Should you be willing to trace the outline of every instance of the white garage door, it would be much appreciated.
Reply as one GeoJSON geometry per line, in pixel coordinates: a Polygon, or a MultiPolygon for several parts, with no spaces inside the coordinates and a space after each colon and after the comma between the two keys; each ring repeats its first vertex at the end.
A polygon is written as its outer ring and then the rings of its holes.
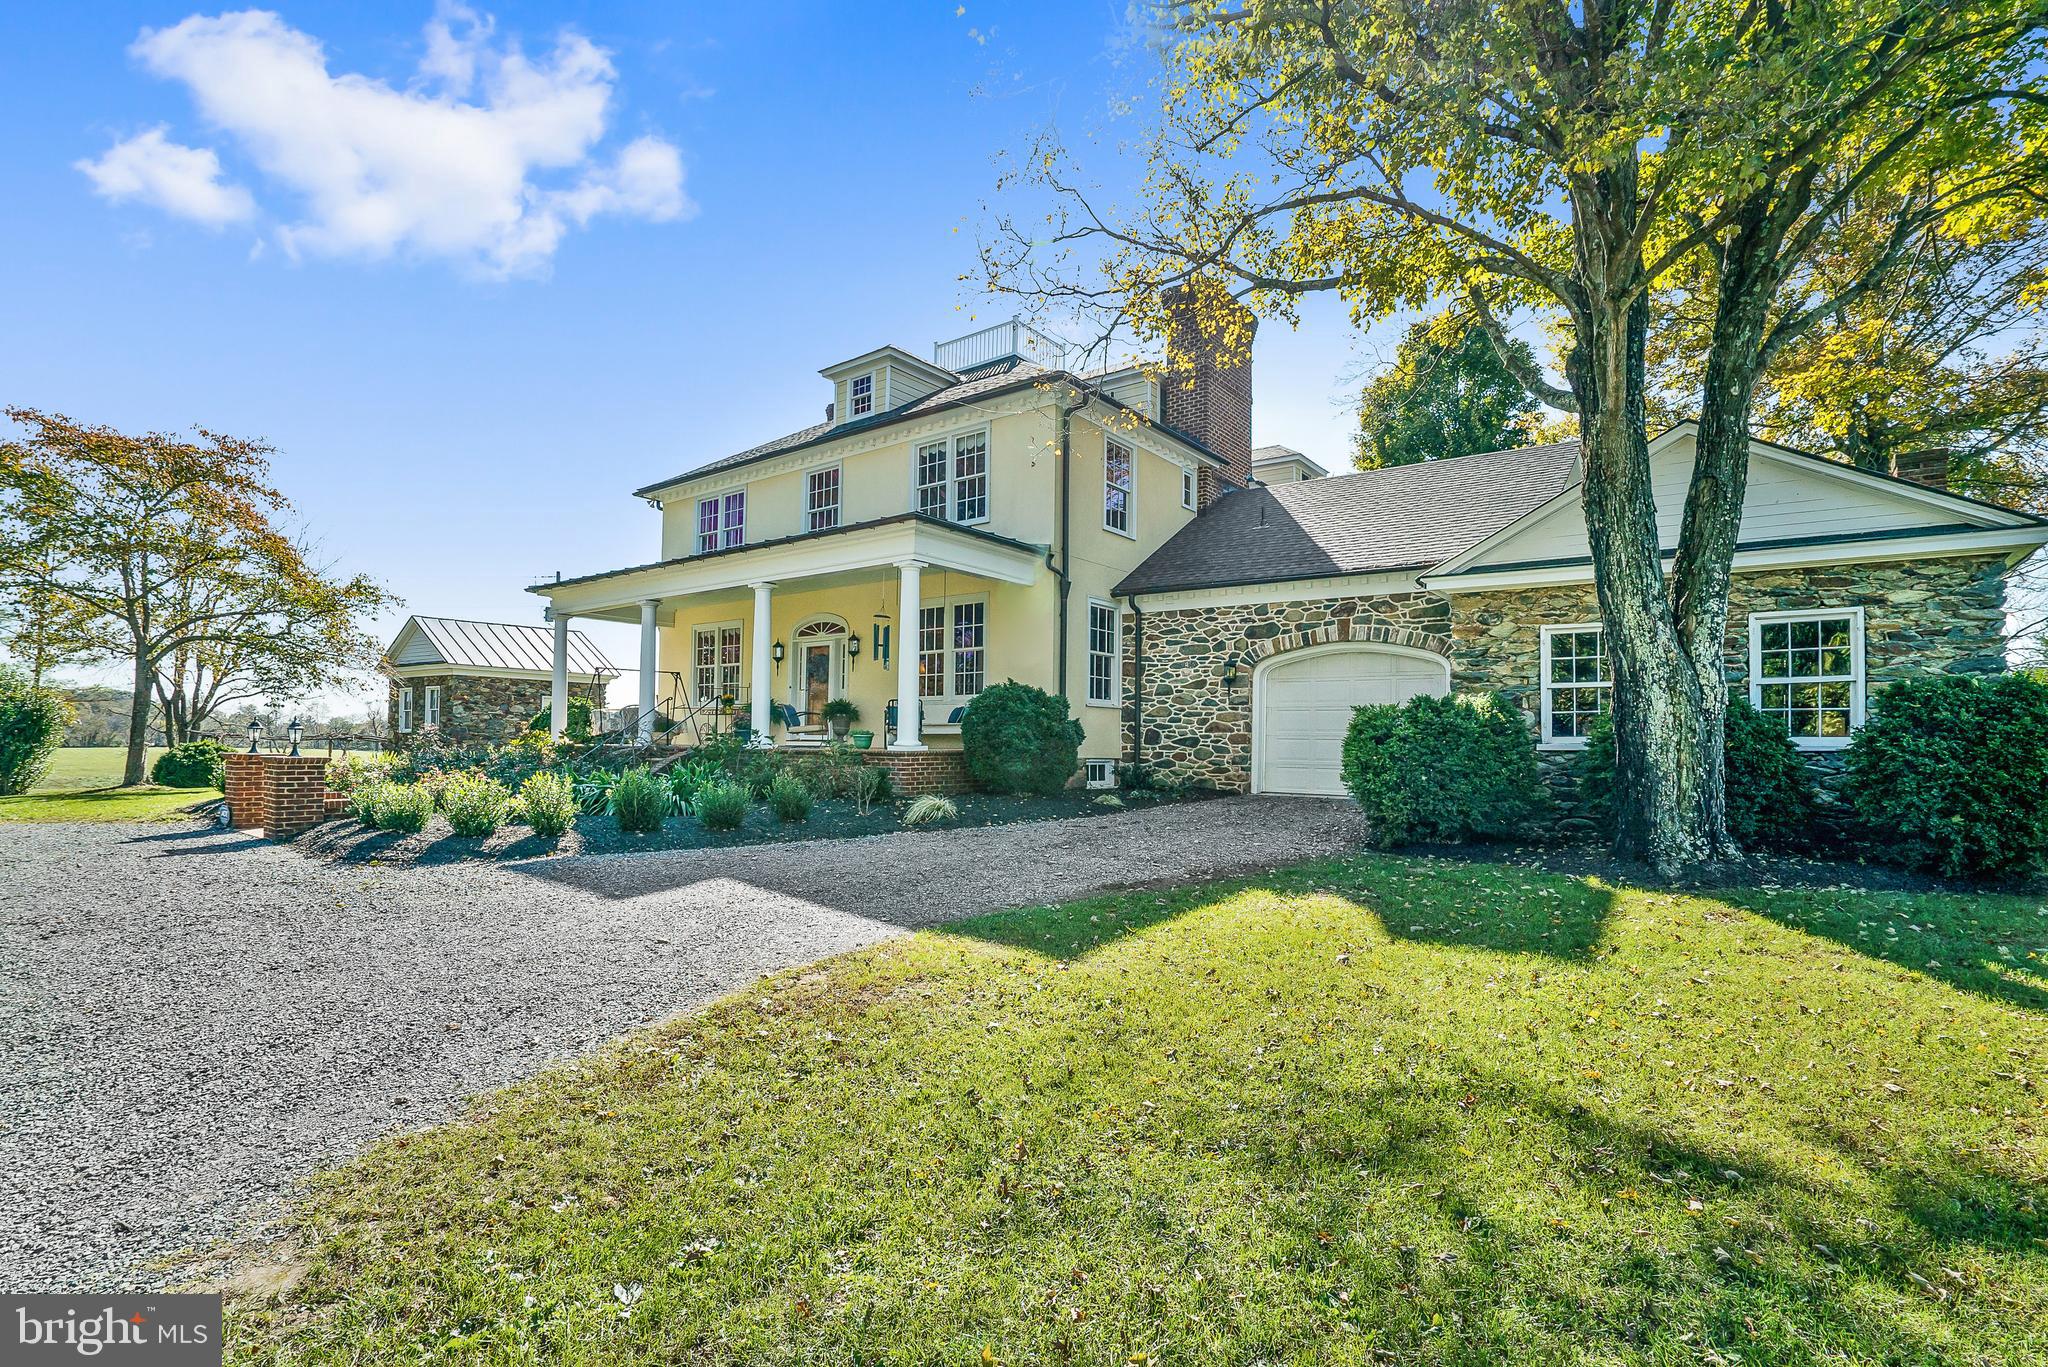
{"type": "Polygon", "coordinates": [[[1254,721],[1254,788],[1261,793],[1345,796],[1340,773],[1342,744],[1356,706],[1399,702],[1421,695],[1443,696],[1449,692],[1447,665],[1437,657],[1362,644],[1314,647],[1278,657],[1257,674],[1254,721]]]}

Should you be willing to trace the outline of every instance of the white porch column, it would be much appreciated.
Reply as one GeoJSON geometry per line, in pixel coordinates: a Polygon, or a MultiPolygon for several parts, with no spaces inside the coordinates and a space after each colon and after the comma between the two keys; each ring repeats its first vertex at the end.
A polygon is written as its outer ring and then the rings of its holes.
{"type": "Polygon", "coordinates": [[[568,722],[568,654],[569,616],[554,608],[552,617],[553,641],[550,727],[550,738],[559,739],[565,734],[568,722]]]}
{"type": "Polygon", "coordinates": [[[657,634],[656,614],[659,600],[647,599],[640,602],[640,650],[637,730],[639,742],[644,745],[652,743],[656,702],[657,634]]]}
{"type": "Polygon", "coordinates": [[[771,741],[771,718],[769,710],[772,690],[772,668],[771,651],[772,633],[771,598],[772,582],[756,582],[750,585],[754,593],[751,682],[751,721],[756,745],[768,745],[771,741]]]}
{"type": "Polygon", "coordinates": [[[899,618],[903,635],[897,646],[897,692],[898,718],[896,742],[889,748],[899,751],[921,751],[926,748],[921,742],[921,703],[918,687],[918,670],[921,612],[921,572],[926,562],[913,560],[895,562],[899,572],[899,618]]]}

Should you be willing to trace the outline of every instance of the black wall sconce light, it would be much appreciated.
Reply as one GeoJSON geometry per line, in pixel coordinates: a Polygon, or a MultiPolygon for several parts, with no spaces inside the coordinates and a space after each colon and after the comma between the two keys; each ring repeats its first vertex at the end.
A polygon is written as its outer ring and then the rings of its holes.
{"type": "Polygon", "coordinates": [[[1222,677],[1226,691],[1235,691],[1239,675],[1238,659],[1233,655],[1225,664],[1222,677]]]}
{"type": "Polygon", "coordinates": [[[782,642],[777,641],[772,644],[771,651],[773,662],[779,665],[785,659],[785,648],[782,642]]]}
{"type": "Polygon", "coordinates": [[[857,659],[861,652],[861,640],[857,634],[850,634],[846,641],[846,649],[849,659],[857,659]]]}

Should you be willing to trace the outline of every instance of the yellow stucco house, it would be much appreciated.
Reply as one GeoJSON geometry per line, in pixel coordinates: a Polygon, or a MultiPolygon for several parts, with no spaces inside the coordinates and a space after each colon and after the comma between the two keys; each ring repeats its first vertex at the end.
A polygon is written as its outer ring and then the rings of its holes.
{"type": "Polygon", "coordinates": [[[1085,731],[1082,754],[1098,782],[1122,750],[1124,610],[1112,590],[1226,484],[1245,482],[1250,462],[1248,366],[1196,366],[1189,377],[1158,378],[1136,368],[1081,377],[1064,368],[1065,344],[1016,320],[935,346],[931,361],[890,345],[823,368],[831,392],[824,421],[636,490],[662,515],[661,558],[653,563],[539,584],[558,635],[577,617],[636,623],[641,627],[640,714],[685,718],[725,705],[774,743],[810,743],[827,702],[849,699],[879,751],[940,758],[894,765],[920,787],[957,756],[960,713],[986,685],[1013,678],[1069,697],[1085,731]]]}

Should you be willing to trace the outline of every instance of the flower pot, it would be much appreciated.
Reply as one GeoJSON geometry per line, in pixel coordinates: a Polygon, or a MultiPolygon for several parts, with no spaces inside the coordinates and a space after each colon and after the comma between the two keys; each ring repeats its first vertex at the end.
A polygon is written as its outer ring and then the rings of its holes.
{"type": "Polygon", "coordinates": [[[844,717],[832,717],[827,719],[827,727],[832,738],[836,740],[842,740],[847,736],[849,723],[844,717]]]}
{"type": "Polygon", "coordinates": [[[855,730],[849,733],[851,741],[855,748],[862,750],[870,749],[875,735],[869,730],[855,730]]]}

